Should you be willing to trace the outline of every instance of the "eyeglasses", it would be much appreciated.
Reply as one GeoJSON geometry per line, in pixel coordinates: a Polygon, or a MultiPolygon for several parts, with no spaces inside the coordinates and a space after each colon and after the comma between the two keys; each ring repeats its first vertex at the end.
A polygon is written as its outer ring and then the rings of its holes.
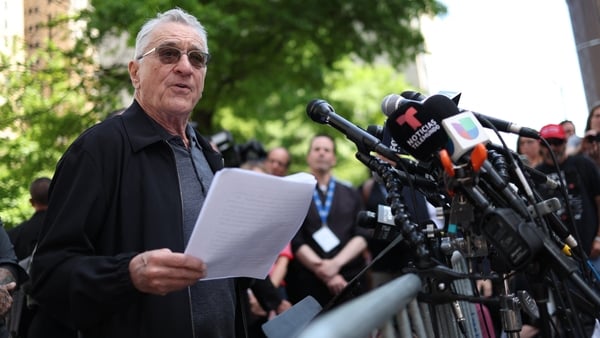
{"type": "Polygon", "coordinates": [[[566,142],[566,140],[562,139],[553,138],[549,138],[545,140],[547,141],[549,145],[556,146],[561,146],[565,144],[566,142]]]}
{"type": "Polygon", "coordinates": [[[595,142],[600,142],[600,134],[596,135],[591,135],[585,136],[584,140],[590,143],[595,142]]]}
{"type": "Polygon", "coordinates": [[[208,63],[210,59],[210,54],[201,51],[196,49],[192,50],[184,51],[174,47],[170,46],[163,46],[165,45],[153,48],[136,59],[140,60],[154,52],[156,52],[162,64],[172,64],[176,63],[181,59],[181,55],[185,53],[188,57],[190,64],[196,68],[201,68],[205,67],[208,63]]]}

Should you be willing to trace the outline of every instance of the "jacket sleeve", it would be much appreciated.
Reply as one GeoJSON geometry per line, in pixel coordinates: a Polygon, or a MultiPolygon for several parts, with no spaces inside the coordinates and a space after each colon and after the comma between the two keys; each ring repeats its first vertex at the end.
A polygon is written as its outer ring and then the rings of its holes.
{"type": "Polygon", "coordinates": [[[20,285],[24,282],[28,280],[29,278],[26,272],[18,263],[12,244],[8,235],[4,228],[0,228],[0,266],[9,270],[13,275],[18,285],[20,285]]]}
{"type": "Polygon", "coordinates": [[[105,177],[109,176],[98,162],[96,157],[89,154],[80,142],[75,142],[59,162],[49,191],[50,201],[38,247],[33,259],[31,271],[33,297],[39,305],[64,323],[84,328],[100,320],[120,307],[134,301],[133,297],[139,297],[140,293],[135,291],[129,275],[128,265],[135,252],[104,256],[95,250],[95,241],[105,229],[110,207],[108,186],[116,186],[116,182],[107,181],[105,177]]]}

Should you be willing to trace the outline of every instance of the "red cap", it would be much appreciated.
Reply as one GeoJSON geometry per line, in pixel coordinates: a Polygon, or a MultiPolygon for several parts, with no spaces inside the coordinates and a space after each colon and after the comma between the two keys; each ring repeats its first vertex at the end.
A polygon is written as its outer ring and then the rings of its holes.
{"type": "Polygon", "coordinates": [[[541,128],[540,132],[540,136],[545,139],[549,139],[550,138],[566,140],[566,135],[562,126],[557,124],[548,124],[541,128]]]}

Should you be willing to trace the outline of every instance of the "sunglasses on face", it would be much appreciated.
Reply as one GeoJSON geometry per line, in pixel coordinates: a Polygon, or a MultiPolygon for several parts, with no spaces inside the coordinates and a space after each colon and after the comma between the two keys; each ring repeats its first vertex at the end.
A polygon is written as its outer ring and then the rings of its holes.
{"type": "Polygon", "coordinates": [[[560,146],[565,144],[566,142],[566,140],[562,139],[550,138],[545,140],[550,144],[548,145],[555,146],[560,146]]]}
{"type": "Polygon", "coordinates": [[[185,51],[179,49],[172,46],[163,46],[165,45],[153,48],[136,59],[140,60],[154,52],[158,55],[160,61],[164,64],[174,64],[178,62],[184,53],[188,56],[188,60],[193,67],[197,68],[201,68],[205,67],[208,63],[210,59],[210,54],[201,51],[196,49],[185,51]]]}

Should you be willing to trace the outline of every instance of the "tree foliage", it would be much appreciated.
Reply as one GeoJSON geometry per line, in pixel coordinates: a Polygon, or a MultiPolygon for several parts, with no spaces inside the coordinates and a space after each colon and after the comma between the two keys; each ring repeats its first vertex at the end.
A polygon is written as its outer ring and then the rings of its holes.
{"type": "MultiPolygon", "coordinates": [[[[387,94],[409,89],[401,69],[424,49],[417,19],[423,15],[439,15],[446,9],[435,0],[339,0],[333,1],[299,0],[222,0],[216,1],[172,0],[91,0],[91,9],[81,13],[77,19],[86,23],[86,31],[71,50],[60,50],[52,46],[15,65],[6,57],[2,59],[0,78],[4,85],[0,89],[0,154],[4,160],[0,167],[0,213],[6,224],[13,224],[30,216],[27,187],[34,178],[43,174],[51,177],[58,158],[78,134],[127,102],[122,102],[123,93],[132,93],[126,64],[131,56],[109,65],[95,53],[110,37],[127,36],[131,48],[138,30],[144,22],[158,13],[177,6],[197,16],[207,29],[212,57],[208,70],[204,94],[192,116],[201,132],[208,136],[226,129],[233,134],[236,144],[255,139],[268,148],[282,144],[293,154],[292,171],[306,170],[304,159],[310,137],[317,132],[326,132],[338,139],[338,166],[335,174],[354,183],[366,178],[367,172],[354,158],[355,146],[340,133],[310,121],[305,112],[306,104],[314,98],[322,98],[331,103],[342,116],[362,127],[372,124],[382,125],[384,118],[379,109],[381,99],[387,94]]],[[[113,52],[122,54],[125,47],[117,47],[113,52]]]]}
{"type": "Polygon", "coordinates": [[[0,156],[3,160],[0,164],[0,214],[4,223],[9,227],[29,217],[33,212],[28,202],[29,195],[28,186],[36,177],[45,176],[51,177],[58,159],[75,137],[85,129],[106,116],[106,107],[114,107],[116,101],[99,95],[95,70],[91,59],[86,58],[86,53],[82,46],[77,46],[71,50],[65,51],[50,43],[46,49],[39,50],[24,60],[1,54],[0,79],[3,84],[0,88],[0,156]]]}

